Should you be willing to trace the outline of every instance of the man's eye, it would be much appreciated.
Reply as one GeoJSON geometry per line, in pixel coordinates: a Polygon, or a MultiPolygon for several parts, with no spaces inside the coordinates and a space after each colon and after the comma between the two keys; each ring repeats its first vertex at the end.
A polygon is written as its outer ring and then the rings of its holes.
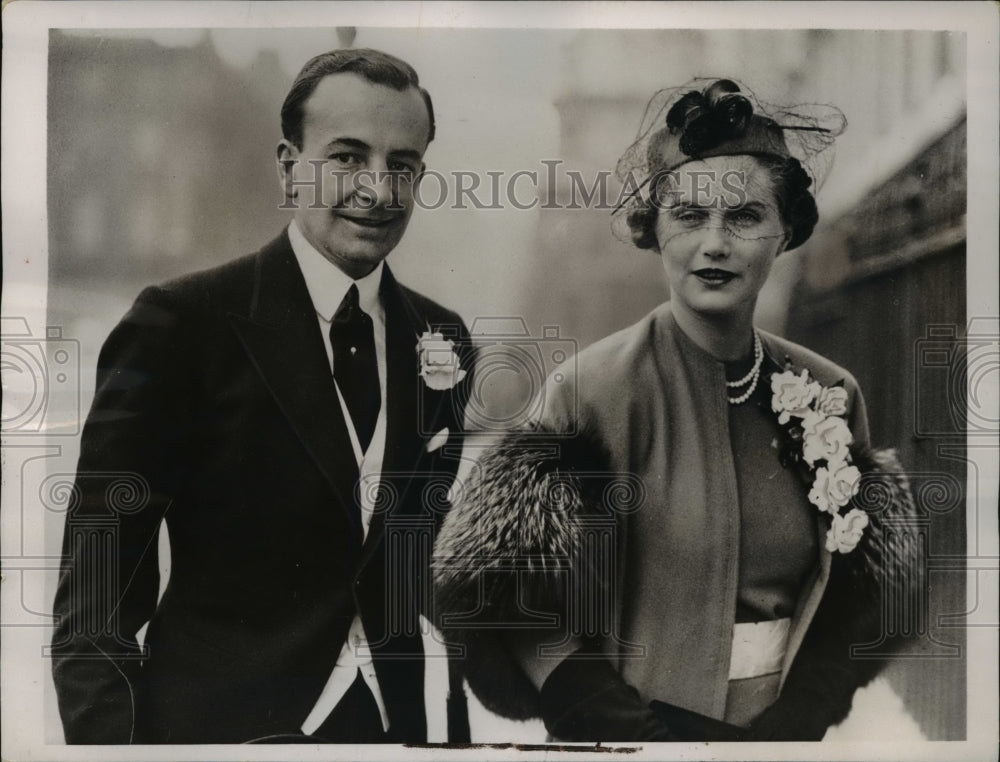
{"type": "Polygon", "coordinates": [[[357,154],[346,152],[331,154],[328,159],[345,167],[355,166],[360,163],[361,159],[357,154]]]}
{"type": "Polygon", "coordinates": [[[390,172],[411,176],[416,174],[416,168],[405,162],[398,161],[388,162],[388,168],[390,172]]]}

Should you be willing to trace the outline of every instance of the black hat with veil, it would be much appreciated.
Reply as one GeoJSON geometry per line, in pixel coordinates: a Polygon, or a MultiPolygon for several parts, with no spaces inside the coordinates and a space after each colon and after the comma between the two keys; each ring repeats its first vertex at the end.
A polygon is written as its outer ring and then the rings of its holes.
{"type": "MultiPolygon", "coordinates": [[[[623,187],[622,200],[614,210],[613,231],[621,241],[636,240],[634,213],[648,213],[654,204],[658,182],[685,163],[721,155],[751,155],[779,163],[801,176],[797,183],[804,193],[815,193],[825,180],[832,165],[834,140],[846,129],[846,119],[840,110],[828,104],[802,104],[792,107],[780,107],[763,103],[745,86],[731,79],[696,78],[681,86],[657,91],[647,104],[636,139],[618,160],[615,173],[623,187]]],[[[792,248],[805,240],[809,235],[793,242],[792,248]]]]}

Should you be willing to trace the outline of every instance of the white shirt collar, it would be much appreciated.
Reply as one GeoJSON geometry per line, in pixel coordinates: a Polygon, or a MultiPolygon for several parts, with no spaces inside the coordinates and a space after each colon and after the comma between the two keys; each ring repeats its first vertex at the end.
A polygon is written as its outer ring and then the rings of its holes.
{"type": "Polygon", "coordinates": [[[359,292],[359,303],[362,310],[373,317],[380,307],[379,292],[384,265],[381,261],[372,272],[358,280],[354,280],[329,261],[313,246],[306,239],[293,218],[288,229],[290,243],[303,275],[315,310],[324,321],[330,322],[352,284],[357,284],[359,292]]]}

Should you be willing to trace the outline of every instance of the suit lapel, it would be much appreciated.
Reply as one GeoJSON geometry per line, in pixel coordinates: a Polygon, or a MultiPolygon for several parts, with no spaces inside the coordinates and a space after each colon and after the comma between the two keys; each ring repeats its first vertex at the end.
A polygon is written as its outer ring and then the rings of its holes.
{"type": "Polygon", "coordinates": [[[287,236],[287,231],[258,254],[254,293],[246,316],[231,314],[230,319],[251,360],[279,407],[294,429],[303,445],[331,486],[359,544],[362,536],[358,510],[354,506],[358,469],[343,416],[313,305],[287,236]]]}

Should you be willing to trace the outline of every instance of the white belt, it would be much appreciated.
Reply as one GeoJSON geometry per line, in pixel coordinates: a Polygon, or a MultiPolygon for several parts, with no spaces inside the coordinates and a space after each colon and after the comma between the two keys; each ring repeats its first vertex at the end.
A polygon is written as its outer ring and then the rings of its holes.
{"type": "Polygon", "coordinates": [[[732,680],[756,677],[781,671],[787,646],[791,622],[790,617],[756,623],[738,623],[734,626],[732,643],[729,679],[732,680]]]}

